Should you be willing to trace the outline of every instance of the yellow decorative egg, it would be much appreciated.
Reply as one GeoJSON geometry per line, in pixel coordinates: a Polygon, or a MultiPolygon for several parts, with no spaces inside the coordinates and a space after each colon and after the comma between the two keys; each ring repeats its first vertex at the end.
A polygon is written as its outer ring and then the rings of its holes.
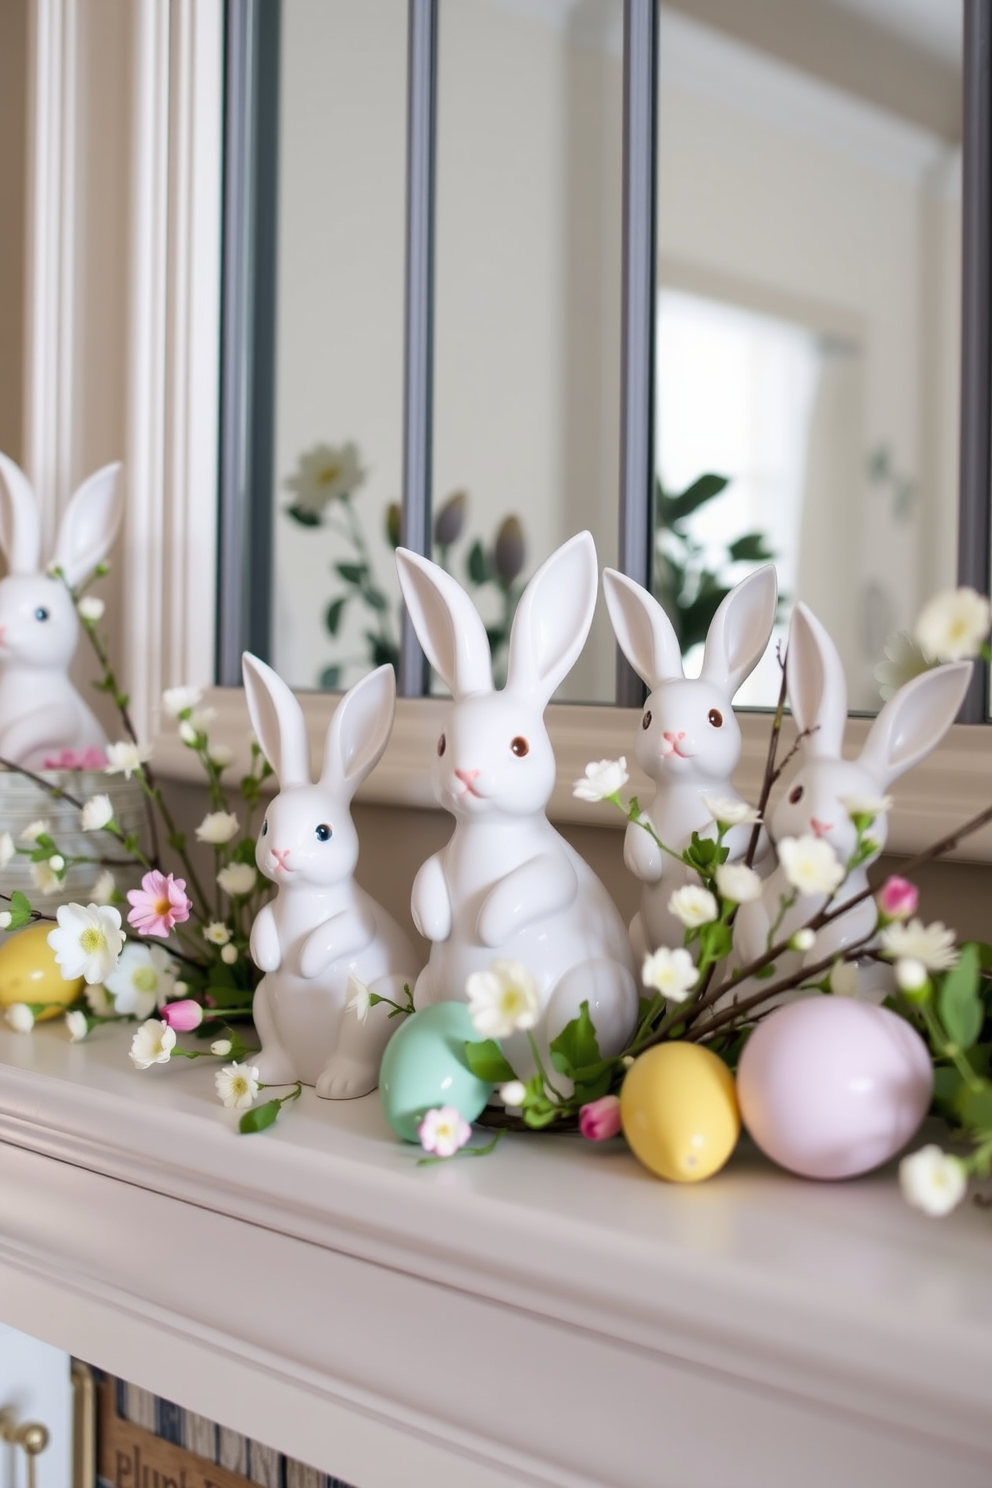
{"type": "Polygon", "coordinates": [[[83,978],[68,980],[63,978],[53,951],[47,943],[47,934],[54,928],[49,922],[37,922],[11,935],[0,947],[0,1007],[8,1007],[15,1003],[46,1004],[46,1010],[35,1014],[36,1022],[56,1017],[78,998],[84,986],[83,978]]]}
{"type": "Polygon", "coordinates": [[[696,1182],[711,1176],[724,1165],[734,1150],[740,1131],[740,1118],[733,1076],[721,1059],[702,1046],[685,1042],[656,1045],[637,1058],[626,1075],[620,1095],[623,1132],[636,1157],[656,1175],[673,1182],[696,1182]]]}

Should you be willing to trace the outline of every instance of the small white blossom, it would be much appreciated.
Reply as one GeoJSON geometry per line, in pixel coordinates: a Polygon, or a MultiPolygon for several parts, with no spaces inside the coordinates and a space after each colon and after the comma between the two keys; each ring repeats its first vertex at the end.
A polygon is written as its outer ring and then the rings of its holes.
{"type": "Polygon", "coordinates": [[[468,1142],[471,1136],[471,1127],[455,1106],[447,1106],[427,1111],[416,1131],[423,1150],[442,1158],[451,1157],[468,1142]]]}
{"type": "Polygon", "coordinates": [[[629,779],[625,756],[617,760],[606,759],[587,764],[584,777],[573,784],[573,795],[580,799],[591,802],[597,802],[617,795],[629,779]]]}
{"type": "Polygon", "coordinates": [[[83,597],[78,601],[77,608],[80,617],[88,623],[95,624],[103,617],[105,610],[105,605],[102,599],[94,595],[88,595],[83,597]]]}
{"type": "Polygon", "coordinates": [[[668,901],[668,908],[671,914],[687,928],[696,928],[716,920],[719,916],[719,907],[713,894],[702,885],[686,884],[673,892],[668,901]]]}
{"type": "Polygon", "coordinates": [[[0,930],[7,930],[11,925],[13,917],[11,911],[0,911],[0,930]]]}
{"type": "Polygon", "coordinates": [[[210,725],[216,717],[216,709],[210,707],[196,710],[191,716],[190,721],[199,734],[206,734],[210,725]]]}
{"type": "Polygon", "coordinates": [[[210,762],[220,770],[227,768],[234,760],[234,750],[228,745],[220,743],[210,745],[207,752],[210,762]]]}
{"type": "Polygon", "coordinates": [[[938,920],[925,927],[920,919],[915,917],[907,922],[892,923],[882,930],[880,940],[883,951],[892,959],[913,959],[920,962],[930,973],[946,970],[957,964],[958,958],[954,934],[938,920]]]}
{"type": "Polygon", "coordinates": [[[175,982],[169,995],[170,998],[179,999],[186,997],[189,991],[188,983],[180,979],[175,982]]]}
{"type": "Polygon", "coordinates": [[[800,892],[806,894],[833,894],[845,879],[845,869],[833,848],[825,839],[809,835],[798,838],[784,837],[777,845],[778,858],[789,884],[800,892]]]}
{"type": "Polygon", "coordinates": [[[908,632],[903,631],[890,636],[884,644],[883,651],[886,660],[874,667],[874,675],[880,686],[880,695],[883,700],[889,700],[905,684],[929,669],[930,662],[908,632]]]}
{"type": "Polygon", "coordinates": [[[122,773],[128,781],[133,773],[140,772],[143,763],[149,759],[152,751],[148,743],[136,743],[129,741],[122,741],[107,745],[106,752],[108,762],[104,772],[109,774],[122,773]]]}
{"type": "Polygon", "coordinates": [[[116,1014],[133,1016],[140,1020],[149,1017],[153,1010],[172,997],[180,964],[162,946],[149,944],[143,941],[131,940],[124,947],[115,970],[104,979],[106,990],[113,995],[116,1014]]]}
{"type": "Polygon", "coordinates": [[[169,1062],[172,1052],[176,1044],[176,1033],[163,1020],[149,1019],[135,1033],[129,1053],[132,1061],[140,1069],[148,1069],[152,1064],[169,1062]]]}
{"type": "Polygon", "coordinates": [[[80,820],[83,831],[102,830],[114,817],[114,807],[109,796],[105,794],[99,794],[87,800],[82,809],[80,820]]]}
{"type": "Polygon", "coordinates": [[[540,1012],[540,999],[537,984],[528,970],[519,962],[497,958],[488,970],[472,973],[466,981],[469,1012],[474,1028],[481,1038],[502,1039],[519,1030],[528,1030],[534,1027],[540,1012]]]}
{"type": "Polygon", "coordinates": [[[798,952],[804,953],[812,950],[816,940],[815,932],[807,927],[802,927],[795,932],[790,939],[789,944],[792,949],[798,952]]]}
{"type": "Polygon", "coordinates": [[[718,891],[723,898],[738,904],[742,904],[754,901],[760,898],[762,893],[762,880],[755,870],[742,863],[725,862],[717,867],[715,875],[718,891]]]}
{"type": "Polygon", "coordinates": [[[87,983],[103,983],[113,971],[125,941],[120,912],[113,906],[67,904],[59,906],[56,912],[58,926],[47,935],[47,943],[53,951],[64,978],[69,981],[82,976],[87,983]]]}
{"type": "Polygon", "coordinates": [[[252,1105],[259,1091],[259,1072],[256,1066],[233,1062],[215,1074],[215,1083],[218,1097],[228,1109],[245,1109],[252,1105]]]}
{"type": "Polygon", "coordinates": [[[67,1011],[65,1018],[65,1022],[71,1043],[79,1042],[85,1039],[89,1031],[89,1023],[85,1014],[80,1010],[67,1011]]]}
{"type": "Polygon", "coordinates": [[[191,721],[187,719],[183,719],[179,722],[178,729],[178,733],[181,740],[189,747],[196,747],[199,742],[199,737],[197,729],[191,721]]]}
{"type": "Polygon", "coordinates": [[[680,948],[674,950],[662,947],[645,957],[642,970],[642,981],[644,985],[659,992],[669,1001],[680,1002],[685,1000],[698,979],[698,971],[688,950],[680,948]]]}
{"type": "Polygon", "coordinates": [[[87,1003],[92,1013],[98,1017],[109,1017],[114,1015],[115,1011],[114,1000],[102,984],[92,984],[85,987],[85,995],[87,1003]]]}
{"type": "Polygon", "coordinates": [[[197,828],[195,834],[199,841],[210,844],[223,845],[230,841],[239,830],[239,820],[235,814],[223,811],[217,811],[207,814],[197,828]]]}
{"type": "Polygon", "coordinates": [[[232,863],[222,868],[216,876],[216,881],[223,891],[232,897],[245,896],[253,891],[257,882],[257,870],[252,864],[232,863]]]}
{"type": "Polygon", "coordinates": [[[849,961],[838,961],[834,965],[830,973],[829,983],[831,991],[835,996],[853,998],[857,997],[860,985],[860,974],[856,964],[849,961]]]}
{"type": "Polygon", "coordinates": [[[903,957],[896,961],[894,969],[895,980],[900,989],[907,993],[920,992],[927,984],[929,979],[927,969],[923,962],[913,957],[903,957]]]}
{"type": "Polygon", "coordinates": [[[962,1163],[956,1158],[943,1152],[936,1144],[929,1144],[901,1160],[899,1168],[899,1179],[904,1198],[911,1205],[934,1217],[946,1215],[960,1203],[967,1189],[967,1176],[962,1163]]]}
{"type": "Polygon", "coordinates": [[[43,896],[48,896],[56,892],[60,889],[62,881],[57,870],[51,866],[51,861],[45,862],[35,862],[30,864],[30,875],[35,886],[43,896]]]}
{"type": "Polygon", "coordinates": [[[7,1007],[5,1015],[6,1021],[15,1032],[22,1033],[30,1033],[34,1027],[35,1019],[30,1007],[23,1003],[14,1003],[7,1007]]]}
{"type": "Polygon", "coordinates": [[[20,840],[28,844],[36,842],[40,836],[49,832],[49,820],[39,819],[34,821],[24,828],[20,834],[20,840]]]}
{"type": "Polygon", "coordinates": [[[203,936],[209,943],[219,946],[225,946],[231,939],[231,930],[225,922],[213,921],[202,929],[203,936]]]}
{"type": "Polygon", "coordinates": [[[48,865],[56,874],[60,874],[65,868],[66,864],[65,858],[60,854],[53,854],[47,861],[48,865]]]}
{"type": "Polygon", "coordinates": [[[225,1057],[230,1054],[232,1047],[232,1041],[227,1038],[222,1038],[211,1043],[210,1049],[212,1054],[219,1057],[225,1057]]]}
{"type": "Polygon", "coordinates": [[[202,698],[202,690],[192,686],[179,686],[168,689],[163,692],[162,702],[165,712],[172,717],[178,717],[183,713],[194,709],[202,698]]]}
{"type": "Polygon", "coordinates": [[[759,823],[761,819],[760,813],[746,801],[721,796],[702,794],[700,800],[715,822],[728,826],[759,823]]]}
{"type": "Polygon", "coordinates": [[[886,795],[878,797],[863,795],[852,794],[838,797],[839,802],[844,808],[850,818],[860,815],[868,816],[873,818],[888,813],[894,804],[893,797],[886,795]]]}
{"type": "Polygon", "coordinates": [[[220,953],[221,959],[225,964],[230,965],[235,964],[238,958],[238,952],[235,945],[229,943],[222,948],[220,953]]]}
{"type": "Polygon", "coordinates": [[[116,884],[112,873],[108,870],[104,870],[100,874],[95,883],[92,890],[92,897],[94,902],[99,905],[109,904],[116,893],[116,884]]]}
{"type": "Polygon", "coordinates": [[[988,598],[965,586],[952,591],[946,591],[933,597],[919,615],[914,631],[915,638],[925,655],[939,662],[949,662],[976,656],[990,626],[990,604],[988,598]]]}
{"type": "Polygon", "coordinates": [[[321,519],[327,506],[334,501],[349,497],[366,479],[366,473],[361,467],[358,448],[354,442],[350,441],[338,446],[319,443],[301,454],[296,472],[285,481],[285,485],[294,495],[292,506],[312,518],[321,519]]]}
{"type": "Polygon", "coordinates": [[[0,872],[7,866],[16,853],[16,848],[12,837],[10,831],[5,831],[0,834],[0,872]]]}
{"type": "Polygon", "coordinates": [[[346,990],[347,997],[346,1010],[352,1012],[361,1023],[365,1023],[371,1007],[370,992],[368,986],[352,973],[348,979],[346,990]]]}
{"type": "Polygon", "coordinates": [[[516,1080],[511,1080],[500,1087],[498,1094],[505,1106],[521,1108],[526,1097],[526,1088],[522,1081],[516,1080]]]}

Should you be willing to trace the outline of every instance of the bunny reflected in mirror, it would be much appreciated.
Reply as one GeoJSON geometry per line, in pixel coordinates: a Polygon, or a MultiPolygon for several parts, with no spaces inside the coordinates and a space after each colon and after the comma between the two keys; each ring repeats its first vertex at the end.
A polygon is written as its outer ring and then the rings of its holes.
{"type": "MultiPolygon", "coordinates": [[[[550,824],[545,813],[556,779],[556,763],[543,717],[546,705],[579,656],[591,624],[597,596],[597,564],[593,540],[587,531],[569,540],[538,569],[523,592],[512,623],[506,685],[494,689],[490,648],[483,622],[464,589],[442,568],[402,548],[396,552],[401,586],[414,627],[429,660],[452,693],[431,759],[435,797],[456,818],[449,844],[421,866],[412,889],[414,923],[431,943],[430,958],[414,992],[417,1006],[466,998],[467,977],[499,960],[522,963],[537,983],[541,1012],[534,1035],[542,1052],[587,1001],[603,1055],[618,1053],[634,1029],[639,1004],[633,962],[624,924],[608,893],[584,861],[550,824]]],[[[534,1061],[525,1036],[515,1032],[503,1045],[516,1071],[533,1072],[534,1061]]]]}
{"type": "MultiPolygon", "coordinates": [[[[655,797],[641,812],[666,847],[680,855],[696,832],[702,837],[717,838],[713,806],[718,800],[747,808],[732,780],[742,754],[742,736],[732,705],[734,695],[762,657],[772,632],[777,604],[777,581],[774,565],[764,565],[742,580],[722,600],[709,626],[701,671],[697,678],[685,678],[677,635],[666,613],[656,599],[633,580],[608,567],[603,574],[604,595],[619,646],[649,690],[634,741],[634,754],[643,771],[655,782],[655,797]]],[[[663,946],[682,946],[686,926],[668,907],[674,891],[699,881],[693,869],[662,851],[648,830],[631,820],[625,832],[624,859],[628,870],[643,883],[640,907],[630,926],[631,943],[638,958],[663,946]]],[[[753,831],[749,823],[731,826],[724,839],[731,861],[744,857],[753,831]]],[[[768,851],[764,833],[758,846],[757,863],[768,851]]]]}
{"type": "Polygon", "coordinates": [[[254,1060],[266,1085],[303,1081],[325,1098],[359,1097],[376,1088],[382,1053],[399,1020],[389,1020],[389,1003],[405,1006],[404,983],[412,987],[421,963],[408,938],[390,915],[353,880],[360,847],[350,808],[353,795],[381,757],[391,733],[395,700],[393,667],[384,665],[358,682],[340,700],[328,727],[322,773],[315,783],[311,778],[309,741],[303,711],[288,685],[267,665],[248,653],[242,659],[246,698],[253,727],[280,785],[267,809],[255,850],[258,869],[277,885],[277,895],[256,917],[250,937],[251,956],[264,975],[254,995],[253,1016],[263,1049],[254,1060]],[[347,1006],[352,977],[386,1000],[359,1014],[347,1006]]]}
{"type": "Polygon", "coordinates": [[[41,769],[48,758],[68,752],[76,756],[107,747],[107,734],[70,681],[69,672],[81,628],[71,590],[87,578],[109,553],[117,534],[122,514],[120,464],[108,465],[87,479],[73,495],[59,524],[53,556],[47,572],[42,562],[41,512],[28,478],[10,458],[0,453],[0,547],[6,559],[8,572],[0,581],[0,757],[27,769],[41,769]]]}

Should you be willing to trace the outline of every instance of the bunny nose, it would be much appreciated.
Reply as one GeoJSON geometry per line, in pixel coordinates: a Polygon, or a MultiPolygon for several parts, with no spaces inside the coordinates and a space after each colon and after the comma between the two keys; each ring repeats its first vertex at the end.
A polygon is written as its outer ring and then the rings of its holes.
{"type": "Polygon", "coordinates": [[[456,769],[454,773],[460,781],[468,787],[480,775],[479,769],[469,770],[456,769]]]}
{"type": "Polygon", "coordinates": [[[273,857],[277,860],[280,867],[286,868],[286,860],[290,854],[290,849],[279,849],[274,847],[270,849],[273,857]]]}
{"type": "Polygon", "coordinates": [[[814,833],[818,838],[826,835],[832,829],[832,824],[823,822],[815,818],[810,818],[810,825],[814,833]]]}
{"type": "Polygon", "coordinates": [[[685,731],[674,732],[670,731],[666,731],[662,734],[665,740],[673,744],[685,738],[685,731]]]}

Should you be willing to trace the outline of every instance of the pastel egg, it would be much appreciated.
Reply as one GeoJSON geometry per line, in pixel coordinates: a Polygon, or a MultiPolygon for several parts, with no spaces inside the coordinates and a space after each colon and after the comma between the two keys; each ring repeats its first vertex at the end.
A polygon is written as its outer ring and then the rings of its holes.
{"type": "Polygon", "coordinates": [[[35,1014],[36,1022],[56,1017],[79,997],[84,987],[83,978],[68,980],[63,978],[53,952],[47,943],[47,936],[54,927],[46,922],[37,922],[9,936],[0,947],[0,1007],[8,1007],[15,1003],[46,1004],[46,1010],[35,1014]]]}
{"type": "Polygon", "coordinates": [[[384,1113],[392,1129],[405,1140],[417,1142],[417,1128],[427,1110],[452,1105],[470,1123],[478,1117],[492,1096],[493,1085],[478,1078],[469,1067],[464,1047],[466,1042],[479,1040],[465,1003],[443,1002],[423,1008],[404,1019],[387,1046],[381,1063],[379,1087],[384,1113]]]}
{"type": "Polygon", "coordinates": [[[893,1157],[915,1132],[929,1109],[933,1085],[932,1063],[924,1041],[904,1019],[884,1008],[849,998],[816,995],[777,1008],[756,1028],[745,1047],[739,1063],[737,1087],[743,1121],[754,1141],[774,1162],[802,1176],[819,1179],[840,1179],[869,1171],[893,1157]]]}
{"type": "Polygon", "coordinates": [[[637,1058],[626,1075],[620,1095],[623,1132],[636,1157],[659,1177],[676,1182],[697,1182],[712,1175],[726,1163],[736,1144],[741,1126],[732,1073],[718,1057],[698,1044],[674,1042],[655,1046],[637,1058]]]}

